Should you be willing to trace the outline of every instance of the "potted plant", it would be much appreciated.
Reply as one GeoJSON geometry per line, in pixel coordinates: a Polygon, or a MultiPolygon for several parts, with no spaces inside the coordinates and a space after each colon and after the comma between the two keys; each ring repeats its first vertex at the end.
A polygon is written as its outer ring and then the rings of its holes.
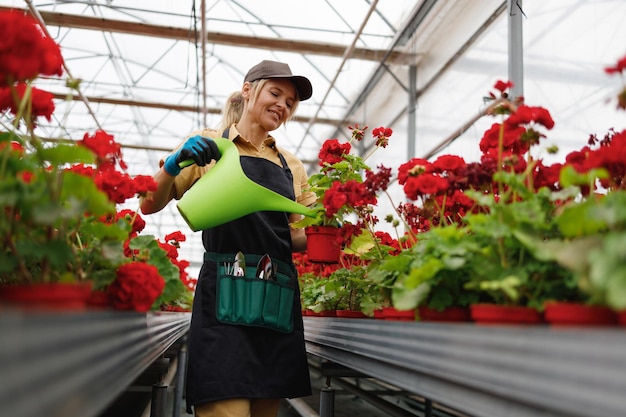
{"type": "MultiPolygon", "coordinates": [[[[186,290],[181,280],[183,263],[175,264],[154,236],[139,236],[145,222],[133,211],[117,211],[117,205],[155,188],[155,184],[150,176],[132,176],[126,174],[120,146],[106,132],[98,131],[93,135],[86,134],[78,143],[44,142],[36,134],[39,117],[51,118],[54,111],[53,95],[34,86],[39,75],[62,75],[62,59],[58,45],[44,35],[35,20],[18,11],[9,13],[7,30],[15,35],[0,61],[0,111],[14,115],[14,120],[3,118],[0,136],[0,204],[2,208],[0,224],[0,296],[15,303],[20,298],[33,301],[41,284],[43,295],[56,297],[62,306],[83,306],[93,289],[105,293],[105,300],[117,308],[144,311],[157,308],[182,296],[186,290]],[[77,290],[81,300],[71,301],[64,293],[77,290]]],[[[78,89],[78,83],[70,80],[67,84],[78,89]]]]}
{"type": "MultiPolygon", "coordinates": [[[[611,131],[602,139],[591,136],[588,146],[567,155],[564,163],[546,164],[535,150],[555,123],[546,109],[508,100],[506,92],[512,83],[499,81],[490,95],[495,101],[489,112],[503,119],[486,130],[480,142],[481,162],[467,163],[457,155],[443,155],[432,162],[416,157],[399,166],[397,180],[409,201],[398,205],[386,220],[405,228],[390,244],[381,238],[373,211],[377,201],[374,197],[365,204],[343,204],[353,198],[349,187],[335,186],[347,196],[334,195],[333,207],[346,209],[359,220],[355,225],[343,226],[349,233],[341,256],[357,256],[367,268],[357,270],[346,264],[340,274],[345,280],[351,275],[371,284],[377,291],[361,290],[361,306],[390,307],[407,311],[418,308],[440,311],[450,307],[472,307],[476,319],[482,310],[489,315],[504,306],[509,311],[501,318],[488,317],[489,321],[510,322],[518,313],[529,314],[523,321],[538,322],[545,309],[548,319],[556,302],[570,306],[591,305],[613,314],[612,323],[617,321],[614,312],[626,311],[626,233],[626,184],[626,131],[611,131]]],[[[386,191],[390,173],[381,169],[378,174],[366,169],[366,178],[361,184],[385,182],[376,192],[386,191]]],[[[626,71],[625,58],[606,70],[612,74],[626,71]]],[[[618,95],[618,107],[626,109],[625,89],[618,95]]],[[[324,196],[333,195],[330,185],[324,191],[324,196]]],[[[556,147],[547,147],[548,152],[556,152],[556,147]]]]}
{"type": "MultiPolygon", "coordinates": [[[[307,235],[307,250],[309,258],[312,262],[337,262],[343,245],[348,238],[346,234],[354,234],[354,226],[350,220],[368,215],[367,207],[376,203],[375,190],[367,189],[367,185],[362,178],[363,172],[370,172],[370,168],[365,164],[366,159],[379,147],[386,147],[392,133],[391,129],[381,127],[374,129],[372,133],[375,139],[374,148],[365,158],[351,154],[352,141],[361,142],[368,127],[360,128],[356,125],[348,127],[352,130],[351,141],[342,145],[336,138],[325,141],[319,153],[321,171],[309,177],[309,190],[316,195],[316,201],[311,208],[317,211],[317,215],[305,218],[293,225],[295,227],[304,227],[307,235]]],[[[363,228],[361,223],[357,228],[363,228]]]]}
{"type": "MultiPolygon", "coordinates": [[[[623,246],[626,241],[626,164],[624,156],[626,152],[626,130],[618,131],[612,129],[601,139],[592,134],[586,147],[568,154],[566,160],[569,164],[560,172],[560,182],[563,186],[574,189],[576,197],[564,204],[555,221],[561,234],[559,238],[546,241],[531,233],[520,233],[519,237],[536,256],[546,261],[556,262],[573,273],[579,289],[586,296],[582,303],[549,303],[545,312],[561,324],[614,324],[618,319],[614,312],[620,313],[626,310],[626,253],[623,246]],[[589,314],[588,319],[580,315],[585,312],[589,314]]],[[[616,65],[604,69],[609,74],[623,74],[626,70],[626,58],[622,58],[616,65]]],[[[617,108],[626,109],[626,87],[617,96],[617,108]]]]}

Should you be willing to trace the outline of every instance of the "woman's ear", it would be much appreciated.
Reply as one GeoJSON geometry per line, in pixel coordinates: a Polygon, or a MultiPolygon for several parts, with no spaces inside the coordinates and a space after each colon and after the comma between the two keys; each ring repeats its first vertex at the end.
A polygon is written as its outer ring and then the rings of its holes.
{"type": "Polygon", "coordinates": [[[249,100],[252,88],[252,86],[250,82],[246,82],[243,84],[242,91],[242,96],[244,99],[245,100],[249,100]]]}

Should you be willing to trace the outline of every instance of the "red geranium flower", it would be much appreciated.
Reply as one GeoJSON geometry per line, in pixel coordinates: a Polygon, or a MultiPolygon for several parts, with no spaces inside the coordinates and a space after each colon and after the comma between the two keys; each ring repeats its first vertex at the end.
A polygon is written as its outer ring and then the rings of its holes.
{"type": "Polygon", "coordinates": [[[110,300],[114,308],[124,310],[132,310],[140,312],[147,312],[161,294],[165,285],[165,281],[160,275],[157,268],[155,266],[139,262],[133,262],[118,267],[116,280],[110,285],[107,292],[110,300]]]}
{"type": "Polygon", "coordinates": [[[376,138],[376,146],[385,148],[388,144],[389,138],[393,133],[392,129],[383,127],[377,127],[379,128],[375,128],[372,132],[373,137],[376,138]]]}
{"type": "Polygon", "coordinates": [[[79,144],[88,148],[96,154],[98,166],[101,170],[110,169],[114,169],[116,160],[120,162],[120,165],[124,170],[126,167],[122,160],[121,145],[115,142],[113,135],[108,134],[98,129],[92,137],[87,132],[79,143],[79,144]]]}
{"type": "Polygon", "coordinates": [[[437,194],[446,191],[449,187],[449,183],[446,179],[427,173],[414,177],[409,177],[409,178],[404,186],[405,195],[411,200],[415,200],[420,196],[437,194]]]}
{"type": "MultiPolygon", "coordinates": [[[[55,108],[53,100],[53,94],[35,87],[31,87],[30,97],[31,103],[31,112],[30,116],[31,122],[34,126],[36,117],[43,116],[50,121],[55,108]]],[[[28,86],[24,83],[20,83],[15,86],[0,88],[0,111],[9,110],[12,114],[17,115],[21,102],[28,86]]]]}
{"type": "Polygon", "coordinates": [[[552,129],[555,123],[548,110],[543,107],[520,105],[515,112],[510,115],[507,121],[508,124],[514,127],[524,124],[529,124],[532,122],[540,124],[548,129],[552,129]]]}
{"type": "Polygon", "coordinates": [[[456,155],[442,155],[433,162],[432,167],[434,172],[454,172],[459,169],[465,166],[466,164],[465,160],[461,157],[456,155]]]}
{"type": "Polygon", "coordinates": [[[115,220],[123,219],[131,225],[132,229],[130,234],[137,234],[141,232],[145,227],[146,223],[140,215],[136,212],[129,209],[124,209],[116,213],[115,220]]]}
{"type": "Polygon", "coordinates": [[[319,158],[319,165],[323,167],[327,164],[331,165],[339,162],[343,159],[343,155],[346,155],[350,153],[351,147],[350,143],[340,144],[337,139],[328,139],[323,144],[318,156],[319,158]]]}
{"type": "Polygon", "coordinates": [[[30,16],[20,11],[14,10],[0,13],[0,85],[6,86],[18,82],[32,80],[40,74],[47,75],[63,75],[63,59],[58,45],[51,39],[45,36],[37,21],[30,16]]]}
{"type": "Polygon", "coordinates": [[[617,62],[614,66],[609,66],[604,69],[607,74],[611,74],[620,73],[626,70],[626,56],[625,56],[620,59],[617,62]]]}
{"type": "Polygon", "coordinates": [[[410,176],[416,176],[426,172],[431,172],[432,168],[432,164],[428,160],[421,158],[413,158],[405,163],[399,166],[398,173],[398,181],[400,185],[404,185],[410,176]]]}
{"type": "Polygon", "coordinates": [[[164,239],[169,242],[171,241],[175,241],[177,243],[186,241],[186,237],[182,232],[178,231],[174,232],[166,235],[164,239]]]}

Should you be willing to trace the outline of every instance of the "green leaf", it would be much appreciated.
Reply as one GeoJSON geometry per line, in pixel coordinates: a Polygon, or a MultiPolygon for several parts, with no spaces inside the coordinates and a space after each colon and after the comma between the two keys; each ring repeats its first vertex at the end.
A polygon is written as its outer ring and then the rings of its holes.
{"type": "Polygon", "coordinates": [[[105,193],[99,190],[92,179],[72,172],[64,172],[61,193],[61,201],[80,201],[83,205],[84,211],[97,217],[115,213],[115,205],[110,201],[105,193]]]}
{"type": "Polygon", "coordinates": [[[45,148],[41,150],[40,154],[43,159],[54,165],[59,166],[67,164],[76,164],[78,163],[91,164],[95,162],[95,154],[87,148],[83,146],[77,146],[74,144],[57,144],[54,146],[49,148],[45,148]]]}
{"type": "Polygon", "coordinates": [[[597,210],[596,202],[591,200],[566,206],[557,219],[558,228],[565,237],[578,237],[591,235],[607,229],[607,223],[603,219],[593,215],[592,212],[597,210]]]}
{"type": "Polygon", "coordinates": [[[596,178],[601,179],[605,179],[609,178],[609,172],[604,168],[599,168],[593,169],[585,173],[579,173],[572,165],[567,165],[561,169],[559,181],[562,187],[567,187],[579,185],[580,186],[589,186],[595,182],[596,178]]]}
{"type": "Polygon", "coordinates": [[[394,287],[392,291],[392,300],[393,306],[399,310],[410,310],[415,308],[424,300],[425,300],[429,293],[431,288],[429,283],[425,282],[410,290],[405,287],[394,287]]]}

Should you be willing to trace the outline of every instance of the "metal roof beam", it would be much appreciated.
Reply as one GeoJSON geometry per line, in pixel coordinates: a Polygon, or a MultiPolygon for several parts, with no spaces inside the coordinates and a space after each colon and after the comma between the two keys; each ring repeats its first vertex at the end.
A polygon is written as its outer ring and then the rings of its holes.
{"type": "MultiPolygon", "coordinates": [[[[116,105],[121,105],[170,110],[182,112],[190,112],[197,113],[201,111],[200,107],[196,105],[165,104],[158,102],[152,102],[122,99],[106,98],[102,97],[88,96],[87,99],[90,103],[98,103],[116,105]]],[[[82,101],[78,95],[53,93],[55,99],[62,100],[82,101]]],[[[335,125],[341,121],[337,119],[315,117],[315,122],[323,124],[335,125]]],[[[306,123],[310,123],[310,116],[301,116],[295,115],[292,120],[296,122],[306,123]]],[[[207,109],[207,113],[212,114],[221,114],[222,108],[213,107],[207,109]]]]}
{"type": "MultiPolygon", "coordinates": [[[[80,15],[66,14],[39,10],[40,15],[48,26],[54,26],[79,29],[104,31],[127,34],[188,41],[195,41],[193,30],[186,28],[165,26],[84,16],[80,15]]],[[[297,41],[285,39],[266,38],[207,31],[206,40],[211,43],[239,47],[246,47],[304,54],[312,54],[339,57],[343,57],[346,47],[342,45],[315,42],[297,41]]],[[[400,64],[409,63],[413,56],[404,52],[361,48],[355,48],[352,55],[353,59],[380,61],[383,56],[387,56],[386,61],[400,64]]],[[[0,11],[10,10],[14,8],[0,6],[0,11]]]]}

